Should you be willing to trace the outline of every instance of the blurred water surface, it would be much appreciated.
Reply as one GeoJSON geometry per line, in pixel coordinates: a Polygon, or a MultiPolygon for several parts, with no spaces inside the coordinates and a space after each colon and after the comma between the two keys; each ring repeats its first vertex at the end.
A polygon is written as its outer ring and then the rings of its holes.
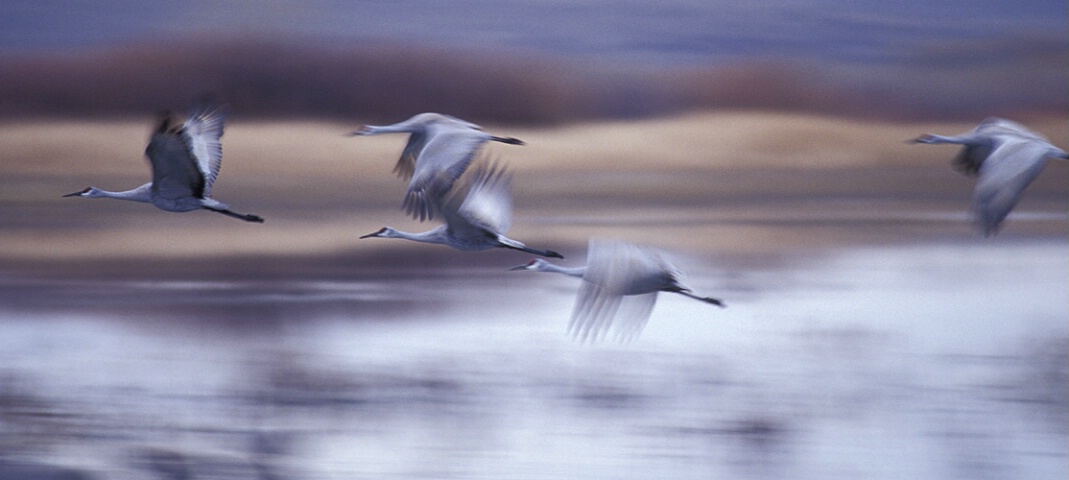
{"type": "Polygon", "coordinates": [[[725,298],[728,309],[716,309],[679,297],[662,295],[644,336],[629,344],[580,345],[564,333],[576,286],[575,279],[490,268],[442,269],[364,280],[261,282],[252,280],[184,281],[36,280],[3,276],[4,291],[53,300],[10,302],[0,315],[0,472],[41,471],[67,466],[96,478],[752,478],[1064,478],[1067,473],[1067,409],[1069,247],[1059,241],[1017,239],[853,248],[795,259],[787,265],[720,264],[696,258],[684,266],[695,289],[725,298]]]}

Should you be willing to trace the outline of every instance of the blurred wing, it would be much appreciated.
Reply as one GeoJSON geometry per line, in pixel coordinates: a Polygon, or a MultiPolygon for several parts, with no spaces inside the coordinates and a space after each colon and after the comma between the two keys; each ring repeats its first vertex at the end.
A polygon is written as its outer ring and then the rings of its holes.
{"type": "Polygon", "coordinates": [[[657,298],[656,292],[646,294],[625,296],[614,293],[599,285],[588,281],[583,281],[576,299],[568,329],[570,334],[581,341],[597,341],[606,337],[611,330],[615,339],[622,342],[631,340],[639,335],[646,326],[657,298]]]}
{"type": "Polygon", "coordinates": [[[426,133],[421,131],[411,133],[408,141],[403,151],[394,168],[393,172],[405,180],[409,180],[413,177],[416,166],[416,161],[421,151],[425,147],[427,137],[426,133]]]}
{"type": "Polygon", "coordinates": [[[1009,139],[996,146],[988,159],[980,168],[978,181],[974,192],[972,209],[977,222],[987,236],[997,232],[1001,223],[1021,198],[1025,189],[1039,174],[1046,164],[1046,156],[1050,151],[1050,146],[1044,142],[1039,142],[1026,138],[1009,139]]]}
{"type": "Polygon", "coordinates": [[[613,324],[613,328],[616,339],[621,342],[629,341],[639,336],[647,324],[657,300],[658,292],[645,294],[624,296],[616,319],[613,324]]]}
{"type": "Polygon", "coordinates": [[[971,176],[975,176],[979,174],[980,167],[990,154],[992,150],[991,146],[987,145],[967,145],[961,148],[959,153],[952,162],[954,169],[964,174],[971,176]]]}
{"type": "Polygon", "coordinates": [[[1049,142],[1046,138],[1038,133],[1031,130],[1019,123],[1007,119],[996,117],[989,117],[980,123],[974,130],[976,134],[994,138],[1004,136],[1017,137],[1024,139],[1045,142],[1049,142]]]}
{"type": "Polygon", "coordinates": [[[473,173],[474,179],[462,203],[457,209],[458,213],[465,218],[468,223],[499,234],[505,234],[511,226],[512,216],[512,207],[511,174],[496,162],[486,166],[482,166],[473,173]]]}
{"type": "Polygon", "coordinates": [[[583,341],[597,341],[605,335],[622,301],[622,296],[613,294],[598,284],[584,280],[581,285],[576,298],[568,328],[569,334],[583,341]]]}
{"type": "Polygon", "coordinates": [[[227,112],[225,106],[215,102],[202,101],[195,104],[181,131],[182,136],[191,155],[204,178],[203,196],[208,198],[211,194],[211,188],[220,171],[222,155],[221,137],[224,132],[224,123],[227,112]]]}
{"type": "Polygon", "coordinates": [[[588,274],[584,278],[599,284],[616,293],[623,295],[635,295],[653,292],[672,285],[672,277],[674,270],[667,262],[659,250],[615,239],[591,239],[588,251],[588,274]]]}
{"type": "Polygon", "coordinates": [[[646,324],[656,300],[656,288],[643,289],[646,283],[643,279],[660,259],[656,251],[618,240],[591,239],[588,249],[587,268],[573,311],[569,329],[570,333],[584,340],[596,340],[603,337],[612,329],[619,340],[628,340],[640,333],[646,324]]]}
{"type": "Polygon", "coordinates": [[[453,124],[431,126],[428,130],[426,142],[416,159],[413,173],[403,206],[410,215],[421,220],[433,218],[433,206],[429,202],[435,197],[443,195],[451,189],[454,182],[461,176],[471,163],[479,146],[487,141],[488,137],[485,133],[463,126],[459,127],[453,124]]]}
{"type": "Polygon", "coordinates": [[[176,131],[154,133],[145,152],[149,159],[153,170],[152,183],[152,191],[158,196],[169,199],[176,199],[188,197],[203,198],[205,190],[205,181],[196,161],[191,155],[183,138],[176,131]]]}
{"type": "Polygon", "coordinates": [[[986,144],[965,145],[954,159],[953,164],[955,169],[967,175],[974,176],[979,175],[983,163],[990,157],[994,150],[1007,143],[1026,141],[1041,142],[1049,145],[1049,140],[1039,134],[1014,121],[996,117],[988,117],[971,132],[972,137],[989,139],[986,144]]]}

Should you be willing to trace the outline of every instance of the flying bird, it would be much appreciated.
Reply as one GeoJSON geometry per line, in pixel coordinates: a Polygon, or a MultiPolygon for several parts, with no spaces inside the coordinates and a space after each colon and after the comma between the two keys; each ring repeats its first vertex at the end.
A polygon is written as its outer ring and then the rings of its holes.
{"type": "Polygon", "coordinates": [[[695,295],[691,289],[682,284],[680,271],[666,259],[664,253],[656,249],[618,240],[590,239],[586,266],[564,267],[539,259],[510,269],[557,273],[582,279],[569,322],[569,333],[584,341],[595,341],[606,336],[611,329],[618,340],[628,340],[638,335],[646,325],[656,301],[658,292],[671,292],[724,308],[724,303],[719,299],[695,295]]]}
{"type": "Polygon", "coordinates": [[[455,182],[471,164],[480,146],[489,141],[518,145],[526,145],[523,141],[510,137],[498,137],[485,132],[480,126],[451,116],[435,113],[420,113],[400,123],[384,126],[365,125],[347,136],[388,134],[392,133],[410,133],[409,139],[394,169],[394,173],[411,182],[402,204],[408,214],[422,221],[434,217],[435,198],[449,191],[455,182]]]}
{"type": "Polygon", "coordinates": [[[164,112],[145,151],[152,170],[152,180],[132,190],[115,192],[104,190],[91,186],[63,197],[108,198],[150,203],[165,211],[182,212],[205,209],[250,222],[262,223],[264,219],[256,215],[235,213],[228,205],[211,198],[211,190],[220,170],[222,157],[221,139],[227,110],[224,105],[210,100],[195,101],[186,122],[179,124],[168,112],[164,112]]]}
{"type": "Polygon", "coordinates": [[[546,257],[564,258],[555,251],[530,248],[523,243],[505,236],[512,223],[512,208],[511,175],[495,164],[481,165],[471,173],[474,179],[463,196],[459,191],[436,196],[433,200],[445,223],[423,233],[409,233],[387,227],[360,237],[399,238],[420,242],[444,244],[463,251],[476,251],[494,248],[504,248],[518,250],[546,257]]]}
{"type": "Polygon", "coordinates": [[[954,136],[923,134],[910,143],[937,144],[959,144],[964,146],[952,163],[957,169],[965,174],[979,177],[973,193],[971,209],[974,220],[985,236],[991,236],[998,232],[1003,221],[1021,198],[1027,186],[1038,176],[1045,166],[1048,158],[1069,159],[1066,152],[1050,143],[1046,138],[1016,122],[990,116],[970,132],[954,136]]]}

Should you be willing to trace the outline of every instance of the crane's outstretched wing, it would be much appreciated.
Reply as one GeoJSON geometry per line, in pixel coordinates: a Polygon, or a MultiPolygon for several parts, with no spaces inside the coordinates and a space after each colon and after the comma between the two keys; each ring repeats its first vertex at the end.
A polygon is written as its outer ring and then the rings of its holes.
{"type": "Polygon", "coordinates": [[[952,163],[953,167],[964,174],[972,176],[979,175],[982,166],[996,148],[1008,141],[1018,141],[1025,140],[1049,143],[1045,137],[1028,129],[1024,126],[1016,122],[998,117],[989,117],[979,124],[969,135],[976,140],[986,140],[982,143],[968,144],[964,145],[952,163]]]}
{"type": "Polygon", "coordinates": [[[662,260],[657,251],[618,240],[591,239],[588,248],[587,269],[574,306],[569,327],[570,333],[584,340],[598,340],[612,330],[618,340],[630,340],[644,329],[655,304],[662,270],[661,265],[662,260]]]}
{"type": "Polygon", "coordinates": [[[966,145],[961,148],[959,153],[952,162],[952,167],[965,175],[974,176],[978,175],[981,167],[992,151],[991,145],[966,145]]]}
{"type": "Polygon", "coordinates": [[[1004,136],[1010,136],[1019,137],[1025,139],[1049,143],[1048,139],[1042,135],[1029,129],[1020,123],[1000,117],[988,117],[981,122],[974,130],[976,135],[985,136],[993,138],[1004,136]]]}
{"type": "Polygon", "coordinates": [[[227,113],[227,109],[225,105],[209,99],[203,99],[194,103],[188,118],[185,122],[181,132],[190,156],[194,159],[204,179],[203,196],[210,197],[212,185],[217,177],[221,166],[222,154],[221,137],[224,132],[224,124],[227,113]]]}
{"type": "Polygon", "coordinates": [[[455,182],[472,162],[479,147],[491,137],[484,132],[462,125],[449,123],[432,125],[428,130],[426,141],[416,160],[412,177],[402,206],[412,217],[422,220],[433,218],[434,212],[433,199],[446,195],[455,182]]]}
{"type": "Polygon", "coordinates": [[[974,191],[972,207],[976,222],[985,235],[996,234],[1002,222],[1022,197],[1025,189],[1040,173],[1046,164],[1046,157],[1051,151],[1051,146],[1045,142],[1019,137],[1012,137],[1003,140],[995,146],[987,160],[979,167],[979,178],[974,191]]]}
{"type": "Polygon", "coordinates": [[[411,180],[415,171],[417,159],[420,153],[423,149],[426,143],[427,136],[425,132],[419,131],[411,133],[404,149],[393,170],[394,173],[406,180],[411,180]]]}
{"type": "Polygon", "coordinates": [[[165,116],[151,138],[145,152],[150,161],[152,169],[152,191],[160,197],[170,199],[179,199],[188,197],[203,198],[205,190],[205,179],[196,161],[192,156],[182,135],[172,124],[169,116],[165,116]]]}
{"type": "Polygon", "coordinates": [[[473,180],[462,202],[456,209],[457,213],[464,218],[466,222],[483,229],[500,234],[506,233],[511,226],[513,206],[512,185],[512,176],[500,162],[492,161],[481,165],[472,172],[473,180]]]}
{"type": "Polygon", "coordinates": [[[614,292],[598,284],[584,279],[577,295],[568,330],[570,334],[582,341],[597,341],[604,338],[611,332],[618,341],[628,341],[638,336],[645,327],[651,314],[657,298],[657,292],[635,295],[624,296],[614,292]]]}

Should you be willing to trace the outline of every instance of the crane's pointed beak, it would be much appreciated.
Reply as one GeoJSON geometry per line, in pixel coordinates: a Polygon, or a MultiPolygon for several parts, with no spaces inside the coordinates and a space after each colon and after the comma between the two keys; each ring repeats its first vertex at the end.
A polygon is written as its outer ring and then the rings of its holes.
{"type": "Polygon", "coordinates": [[[376,231],[359,237],[359,239],[364,239],[374,237],[379,237],[386,232],[386,228],[385,227],[376,231]]]}
{"type": "Polygon", "coordinates": [[[88,189],[84,189],[79,191],[67,194],[62,196],[64,198],[69,197],[80,196],[88,192],[88,189]]]}

